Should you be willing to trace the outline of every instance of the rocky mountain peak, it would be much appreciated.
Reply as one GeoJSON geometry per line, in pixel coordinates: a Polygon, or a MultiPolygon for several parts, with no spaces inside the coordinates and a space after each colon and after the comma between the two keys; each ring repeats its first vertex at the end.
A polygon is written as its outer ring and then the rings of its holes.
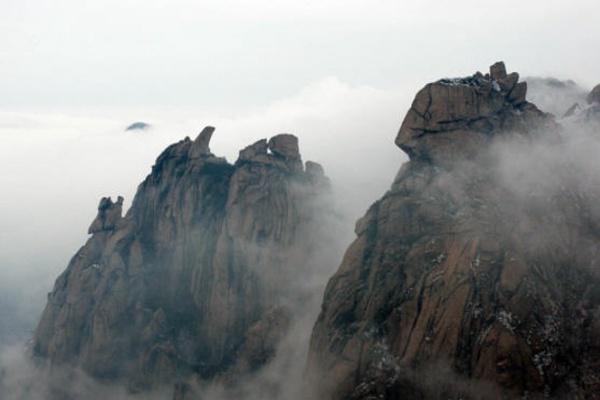
{"type": "Polygon", "coordinates": [[[589,165],[581,167],[566,145],[553,118],[525,100],[527,85],[519,82],[517,73],[507,74],[503,63],[495,63],[488,74],[477,73],[466,78],[444,79],[426,85],[416,96],[395,141],[411,158],[401,167],[389,191],[376,201],[355,225],[356,239],[348,248],[337,271],[327,285],[321,311],[312,334],[307,370],[310,384],[319,389],[322,398],[337,400],[406,399],[596,398],[600,390],[600,291],[600,275],[596,262],[600,249],[599,179],[589,176],[589,165]]]}
{"type": "Polygon", "coordinates": [[[302,162],[299,150],[297,137],[290,134],[278,134],[270,139],[268,143],[268,147],[272,154],[283,159],[286,163],[293,171],[302,170],[302,162]]]}
{"type": "Polygon", "coordinates": [[[587,98],[588,103],[591,104],[596,103],[600,104],[600,84],[597,84],[591,91],[588,95],[587,98]]]}
{"type": "Polygon", "coordinates": [[[112,199],[109,197],[103,197],[100,201],[98,208],[98,214],[88,229],[88,233],[92,234],[104,231],[114,230],[122,216],[123,197],[119,196],[116,202],[113,203],[112,199]]]}
{"type": "Polygon", "coordinates": [[[267,139],[262,139],[254,143],[241,150],[240,149],[238,160],[237,162],[255,161],[266,157],[268,149],[267,139]]]}
{"type": "Polygon", "coordinates": [[[551,117],[540,111],[533,104],[526,102],[527,82],[519,82],[519,75],[515,72],[507,74],[504,62],[498,62],[491,66],[488,74],[477,73],[471,76],[462,78],[442,79],[427,85],[418,92],[402,124],[395,141],[397,145],[413,159],[418,159],[444,166],[451,164],[457,160],[474,157],[485,144],[496,134],[510,130],[517,131],[526,134],[536,128],[552,123],[551,117]]]}
{"type": "Polygon", "coordinates": [[[151,125],[145,122],[141,121],[137,121],[137,122],[132,123],[125,128],[125,131],[131,131],[142,130],[146,130],[151,128],[151,125]]]}
{"type": "Polygon", "coordinates": [[[122,217],[123,199],[101,198],[97,216],[88,230],[93,234],[77,253],[57,280],[34,336],[33,353],[54,366],[80,368],[95,379],[126,384],[132,391],[143,391],[166,385],[180,388],[206,379],[233,381],[256,371],[273,357],[279,342],[295,317],[294,300],[305,295],[293,280],[313,263],[312,258],[324,234],[320,227],[323,216],[329,211],[327,179],[318,163],[308,163],[305,171],[302,165],[297,138],[288,134],[260,140],[241,151],[238,161],[233,165],[211,153],[209,146],[215,128],[206,126],[194,141],[188,137],[167,147],[158,157],[150,173],[140,185],[128,213],[122,217]]]}
{"type": "MultiPolygon", "coordinates": [[[[490,74],[491,78],[497,81],[502,80],[503,80],[507,77],[507,73],[506,68],[504,62],[500,61],[501,62],[497,62],[491,66],[490,67],[490,74]]],[[[518,79],[518,74],[517,77],[518,79]]]]}
{"type": "Polygon", "coordinates": [[[201,131],[197,137],[193,142],[190,149],[190,157],[193,158],[199,158],[197,157],[212,155],[209,147],[210,141],[215,130],[215,128],[211,126],[207,126],[201,131]]]}
{"type": "Polygon", "coordinates": [[[300,159],[298,144],[298,139],[294,135],[288,134],[280,134],[271,138],[268,143],[268,147],[270,151],[274,154],[282,157],[289,160],[293,160],[300,159]]]}
{"type": "MultiPolygon", "coordinates": [[[[268,140],[262,139],[248,146],[240,151],[236,164],[254,162],[272,165],[276,165],[280,168],[282,168],[293,174],[301,172],[304,170],[298,144],[298,138],[290,134],[278,134],[268,140]]],[[[308,175],[313,174],[308,172],[306,171],[308,175]]]]}

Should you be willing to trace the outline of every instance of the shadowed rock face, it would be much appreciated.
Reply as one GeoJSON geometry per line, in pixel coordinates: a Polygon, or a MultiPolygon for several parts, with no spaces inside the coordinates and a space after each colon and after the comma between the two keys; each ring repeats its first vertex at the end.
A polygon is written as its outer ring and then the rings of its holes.
{"type": "Polygon", "coordinates": [[[210,152],[209,143],[214,128],[206,127],[194,142],[188,138],[170,146],[159,156],[150,175],[141,183],[127,216],[121,216],[122,197],[115,203],[104,197],[89,231],[92,235],[72,259],[64,273],[58,278],[35,334],[33,348],[35,355],[49,360],[52,365],[79,366],[95,378],[127,383],[134,391],[177,382],[177,394],[186,388],[185,381],[193,377],[207,379],[233,372],[238,374],[254,371],[270,359],[280,338],[285,334],[290,316],[286,304],[288,278],[305,268],[320,238],[317,232],[319,217],[325,208],[320,196],[327,193],[329,185],[319,165],[311,162],[305,173],[298,150],[298,140],[292,135],[274,136],[268,144],[264,139],[240,152],[240,158],[233,166],[210,152]]]}
{"type": "Polygon", "coordinates": [[[591,104],[596,103],[600,103],[600,84],[596,85],[588,95],[587,98],[588,103],[591,104]]]}
{"type": "Polygon", "coordinates": [[[88,229],[88,234],[93,234],[104,231],[110,231],[114,229],[117,223],[122,217],[122,211],[123,197],[119,196],[117,202],[113,203],[111,198],[104,197],[102,198],[98,207],[98,214],[88,229]]]}
{"type": "Polygon", "coordinates": [[[339,268],[327,286],[321,312],[312,334],[307,370],[309,381],[323,391],[321,398],[352,399],[542,398],[547,395],[597,399],[600,390],[600,276],[596,261],[600,251],[600,209],[596,206],[600,197],[597,187],[582,187],[569,167],[557,171],[556,184],[544,189],[544,182],[535,182],[516,192],[511,183],[500,178],[500,161],[495,150],[498,142],[518,143],[526,149],[534,142],[543,142],[550,146],[559,146],[560,130],[552,118],[525,100],[526,85],[518,83],[517,74],[507,74],[503,64],[495,64],[489,74],[430,83],[418,93],[395,141],[410,156],[410,161],[401,167],[390,190],[356,223],[356,239],[348,249],[339,268]]]}

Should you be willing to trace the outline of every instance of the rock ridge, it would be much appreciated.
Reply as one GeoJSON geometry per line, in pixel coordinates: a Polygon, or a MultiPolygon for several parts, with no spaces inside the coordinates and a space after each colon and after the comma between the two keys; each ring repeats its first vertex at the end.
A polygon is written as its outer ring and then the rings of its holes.
{"type": "Polygon", "coordinates": [[[71,260],[65,271],[57,279],[33,338],[33,354],[57,367],[79,367],[95,379],[126,384],[131,391],[145,391],[166,385],[176,385],[176,396],[188,385],[204,380],[235,380],[258,369],[274,356],[278,344],[294,317],[294,310],[285,306],[289,301],[291,280],[310,264],[318,242],[323,238],[319,227],[322,214],[327,211],[329,184],[319,164],[308,162],[304,171],[296,136],[287,134],[261,140],[241,151],[236,163],[232,164],[210,152],[210,141],[215,129],[209,126],[203,129],[194,141],[188,137],[167,147],[158,157],[150,173],[139,186],[129,211],[122,217],[123,197],[114,202],[108,196],[101,199],[96,217],[89,228],[91,236],[71,260]]]}

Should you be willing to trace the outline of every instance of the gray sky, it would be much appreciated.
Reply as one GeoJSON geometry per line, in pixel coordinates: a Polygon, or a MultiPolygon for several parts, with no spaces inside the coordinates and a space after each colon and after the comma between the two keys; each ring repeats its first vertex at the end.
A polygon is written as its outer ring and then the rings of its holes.
{"type": "Polygon", "coordinates": [[[595,83],[600,57],[600,25],[598,19],[600,4],[597,0],[510,0],[494,3],[472,0],[435,1],[369,0],[192,1],[178,0],[1,0],[0,25],[0,107],[7,109],[67,109],[97,107],[200,107],[204,109],[243,109],[263,105],[295,93],[313,82],[332,76],[353,85],[368,85],[380,88],[404,88],[413,84],[421,84],[445,75],[463,75],[503,58],[510,67],[525,74],[567,76],[586,85],[595,83]]]}

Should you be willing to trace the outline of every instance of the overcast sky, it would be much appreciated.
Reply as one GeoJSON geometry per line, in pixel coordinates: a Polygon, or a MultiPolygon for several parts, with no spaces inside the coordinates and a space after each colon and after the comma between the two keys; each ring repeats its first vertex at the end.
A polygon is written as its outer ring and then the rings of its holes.
{"type": "Polygon", "coordinates": [[[307,85],[327,77],[335,77],[350,84],[403,89],[448,75],[464,75],[500,59],[522,74],[552,75],[573,78],[587,87],[599,80],[598,67],[600,59],[600,3],[596,0],[544,0],[488,2],[477,0],[432,1],[374,0],[307,1],[269,0],[236,1],[220,0],[0,0],[0,106],[4,109],[62,109],[133,107],[200,107],[204,109],[243,109],[264,105],[297,92],[307,85]]]}

